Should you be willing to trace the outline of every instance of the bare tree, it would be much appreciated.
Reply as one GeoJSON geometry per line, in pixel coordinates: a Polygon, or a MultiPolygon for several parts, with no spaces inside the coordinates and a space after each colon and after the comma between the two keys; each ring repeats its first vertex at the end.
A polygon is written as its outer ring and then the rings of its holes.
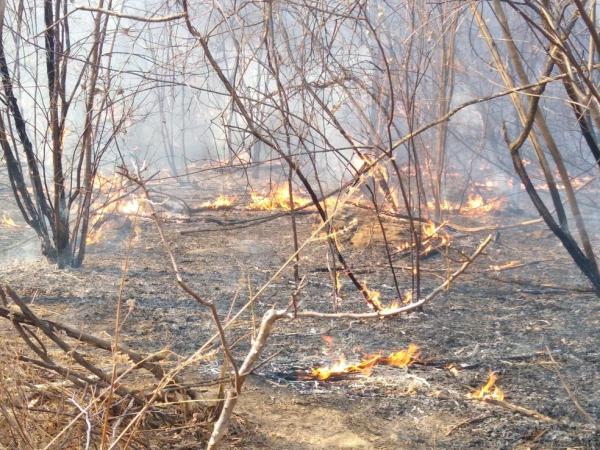
{"type": "Polygon", "coordinates": [[[32,4],[31,17],[23,17],[27,12],[16,3],[13,8],[9,5],[0,40],[0,67],[4,108],[0,117],[0,141],[15,199],[23,217],[40,238],[43,254],[60,267],[80,265],[84,259],[94,178],[102,156],[107,152],[117,136],[123,131],[133,107],[133,92],[125,93],[122,80],[114,82],[115,74],[112,70],[114,39],[119,27],[119,20],[99,12],[92,13],[90,23],[88,13],[73,19],[69,2],[58,0],[46,0],[32,4]],[[83,21],[87,21],[91,29],[90,35],[73,42],[71,23],[74,19],[81,28],[83,21]],[[38,71],[36,46],[43,48],[43,74],[38,71]],[[10,43],[11,30],[16,37],[26,32],[31,33],[30,39],[15,39],[10,43]],[[43,25],[39,31],[33,25],[37,16],[43,16],[43,25]],[[27,48],[30,44],[34,50],[33,56],[28,56],[27,48]],[[109,22],[115,25],[109,40],[109,22]]]}

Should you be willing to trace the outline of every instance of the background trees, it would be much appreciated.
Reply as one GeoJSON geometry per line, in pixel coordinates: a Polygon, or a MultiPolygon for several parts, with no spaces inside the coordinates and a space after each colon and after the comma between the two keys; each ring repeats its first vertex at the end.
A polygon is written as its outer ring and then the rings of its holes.
{"type": "Polygon", "coordinates": [[[114,153],[116,136],[124,132],[133,110],[135,89],[130,89],[117,68],[126,65],[128,58],[115,54],[115,37],[119,30],[119,21],[101,12],[74,14],[68,2],[47,0],[26,5],[20,2],[8,3],[1,37],[0,58],[4,106],[0,120],[0,140],[16,202],[26,222],[35,230],[41,241],[42,253],[60,267],[80,265],[84,258],[94,180],[102,156],[109,150],[114,153]]]}
{"type": "MultiPolygon", "coordinates": [[[[418,247],[422,232],[416,222],[427,216],[441,223],[449,211],[443,207],[449,198],[462,204],[484,184],[499,194],[514,195],[517,183],[524,183],[536,209],[596,287],[600,281],[587,220],[591,213],[581,207],[573,180],[592,169],[600,156],[595,131],[598,122],[596,3],[579,1],[519,2],[347,2],[264,4],[251,1],[182,5],[124,3],[118,12],[113,4],[77,8],[60,1],[8,5],[1,56],[5,108],[0,127],[4,158],[19,209],[42,241],[43,253],[61,266],[82,264],[94,178],[102,156],[110,153],[110,161],[148,160],[152,167],[166,167],[183,181],[191,163],[209,159],[239,166],[272,167],[275,160],[287,167],[280,174],[303,189],[315,202],[333,190],[361,180],[362,191],[376,210],[386,209],[411,217],[413,244],[418,247]],[[507,136],[520,136],[505,151],[501,124],[506,122],[507,136]],[[143,99],[143,106],[136,109],[136,98],[143,99]]],[[[320,211],[323,221],[329,217],[324,202],[320,211]]],[[[412,288],[419,291],[418,269],[412,288]]]]}

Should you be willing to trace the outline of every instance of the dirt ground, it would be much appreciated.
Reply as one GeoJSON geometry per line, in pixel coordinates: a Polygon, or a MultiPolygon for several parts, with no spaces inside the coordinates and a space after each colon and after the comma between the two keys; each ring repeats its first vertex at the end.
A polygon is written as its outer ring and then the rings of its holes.
{"type": "MultiPolygon", "coordinates": [[[[600,422],[600,303],[556,239],[540,225],[500,231],[483,254],[454,285],[420,312],[387,320],[367,321],[306,320],[278,322],[259,369],[250,377],[238,408],[236,424],[227,445],[237,448],[305,449],[323,448],[378,449],[451,448],[600,448],[600,433],[589,420],[600,422]],[[342,354],[350,361],[358,361],[365,354],[394,352],[412,343],[420,346],[422,362],[405,369],[377,366],[370,377],[355,377],[333,382],[297,381],[296,372],[330,362],[342,354]],[[473,400],[467,395],[485,382],[490,370],[497,373],[508,404],[517,408],[473,400]],[[512,269],[501,267],[512,261],[519,265],[512,269]],[[327,346],[322,337],[331,336],[333,344],[327,346]],[[452,372],[445,367],[452,362],[458,370],[452,372]],[[518,407],[545,417],[534,417],[518,407]]],[[[226,221],[242,221],[271,214],[235,208],[229,211],[203,211],[187,219],[170,218],[164,224],[186,281],[206,298],[215,301],[223,317],[245,303],[292,254],[290,218],[286,216],[250,227],[229,229],[226,221]],[[180,232],[191,229],[203,231],[187,235],[180,232]]],[[[11,285],[45,317],[53,318],[101,335],[113,331],[117,292],[127,251],[128,232],[91,247],[83,268],[59,271],[31,252],[13,246],[31,234],[23,227],[0,230],[0,281],[11,285]]],[[[154,226],[149,219],[140,219],[141,228],[133,240],[124,298],[134,300],[123,329],[123,340],[133,347],[153,352],[166,347],[179,356],[189,355],[214,333],[208,313],[177,288],[154,226]]],[[[326,242],[319,238],[304,249],[299,268],[307,283],[300,297],[305,308],[331,312],[332,298],[328,275],[326,242]]],[[[242,358],[261,314],[273,305],[286,305],[294,289],[291,269],[286,269],[265,291],[256,304],[228,333],[237,357],[242,358]]],[[[371,288],[381,291],[383,301],[392,298],[394,291],[379,242],[355,246],[350,236],[341,239],[350,263],[371,288]]],[[[487,233],[465,233],[450,229],[451,249],[424,259],[423,293],[442,282],[450,267],[457,268],[462,253],[471,253],[487,233]]],[[[343,280],[343,310],[365,310],[364,304],[347,280],[343,280]]],[[[194,374],[217,376],[220,370],[216,359],[194,366],[194,374]]],[[[315,215],[304,215],[298,218],[301,238],[306,239],[314,229],[315,215]]],[[[400,285],[409,286],[408,260],[399,256],[395,258],[400,285]]],[[[506,213],[485,219],[490,225],[520,222],[524,218],[506,213]]],[[[359,210],[349,207],[344,214],[369,222],[359,210]]],[[[0,210],[12,211],[5,192],[0,210]]],[[[465,225],[483,221],[456,217],[465,225]]],[[[9,337],[7,325],[0,322],[3,335],[9,337]]]]}

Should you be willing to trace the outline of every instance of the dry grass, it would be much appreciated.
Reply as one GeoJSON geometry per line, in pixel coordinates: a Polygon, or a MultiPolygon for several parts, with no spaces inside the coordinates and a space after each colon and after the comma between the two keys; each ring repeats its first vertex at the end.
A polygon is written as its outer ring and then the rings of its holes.
{"type": "MultiPolygon", "coordinates": [[[[169,376],[157,381],[145,371],[133,370],[134,364],[120,353],[103,352],[86,345],[78,345],[77,352],[110,374],[113,361],[117,362],[117,377],[112,385],[105,385],[88,372],[89,383],[78,383],[73,379],[46,368],[40,367],[40,361],[27,345],[18,340],[17,333],[0,335],[0,397],[0,448],[21,449],[59,448],[64,449],[113,448],[174,448],[180,446],[199,446],[206,441],[210,408],[206,400],[191,401],[179,392],[167,388],[169,376]],[[125,388],[134,395],[117,395],[117,386],[125,388]],[[143,404],[138,403],[139,398],[144,400],[143,404]]],[[[82,373],[82,368],[73,362],[71,358],[38,332],[33,339],[47,352],[47,356],[69,374],[82,373]]],[[[33,337],[35,332],[31,327],[28,332],[33,337]]],[[[165,360],[165,370],[172,361],[165,360]]],[[[177,371],[176,365],[170,369],[177,371]]]]}

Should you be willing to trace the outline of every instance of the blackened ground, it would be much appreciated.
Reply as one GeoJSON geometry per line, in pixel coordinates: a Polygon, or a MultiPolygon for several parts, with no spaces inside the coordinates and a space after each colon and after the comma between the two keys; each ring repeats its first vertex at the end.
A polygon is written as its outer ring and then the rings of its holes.
{"type": "MultiPolygon", "coordinates": [[[[304,449],[315,448],[549,448],[600,448],[600,436],[574,404],[574,397],[597,422],[600,416],[600,303],[558,242],[540,225],[501,231],[483,255],[456,283],[419,313],[387,320],[365,321],[306,320],[278,322],[263,360],[276,354],[251,377],[238,409],[238,426],[229,444],[243,448],[304,449]],[[357,361],[365,354],[395,351],[415,342],[430,365],[414,365],[407,369],[377,366],[371,376],[333,382],[291,381],[280,375],[334,361],[341,353],[350,361],[357,361]],[[489,371],[496,371],[507,401],[553,418],[560,423],[549,423],[494,405],[469,399],[467,394],[486,382],[489,371]],[[452,361],[461,369],[453,375],[442,363],[452,361]],[[524,265],[514,269],[501,269],[512,260],[524,265]],[[324,343],[323,336],[333,337],[333,350],[324,343]]],[[[31,253],[24,258],[15,249],[1,261],[0,278],[35,305],[39,314],[81,327],[92,333],[113,333],[116,297],[125,257],[131,258],[123,297],[135,301],[123,328],[123,338],[132,347],[152,351],[167,347],[180,356],[189,355],[214,333],[208,313],[178,289],[152,221],[141,218],[141,229],[127,253],[128,236],[116,237],[92,247],[82,269],[59,271],[31,253]]],[[[290,218],[284,217],[252,227],[226,231],[217,221],[241,221],[268,214],[240,209],[204,212],[185,220],[168,219],[165,223],[169,240],[188,283],[205,298],[216,302],[223,317],[243,305],[292,254],[290,218]],[[179,233],[191,229],[205,230],[194,234],[179,233]]],[[[354,246],[350,235],[339,238],[351,264],[370,288],[381,291],[383,302],[391,300],[395,292],[375,226],[372,242],[354,246]]],[[[303,251],[299,272],[307,278],[301,297],[305,309],[332,310],[331,284],[327,272],[327,248],[324,239],[317,239],[303,251]]],[[[228,332],[238,358],[242,358],[263,312],[273,305],[287,305],[295,286],[290,268],[271,283],[257,302],[228,332]]],[[[448,271],[460,265],[461,253],[471,253],[487,233],[449,232],[453,240],[450,248],[424,260],[423,292],[442,282],[448,271]]],[[[367,310],[350,283],[344,278],[342,310],[367,310]]],[[[0,248],[7,248],[29,235],[25,228],[1,229],[0,248]]],[[[194,366],[191,377],[219,376],[217,358],[194,366]]],[[[410,286],[409,259],[396,258],[398,281],[403,288],[410,286]]],[[[312,234],[317,218],[305,214],[299,218],[301,242],[312,234]]],[[[361,210],[348,208],[346,218],[357,217],[363,228],[373,220],[361,210]]],[[[522,219],[506,214],[486,218],[487,223],[509,224],[522,219]]],[[[402,242],[402,226],[397,227],[393,243],[402,242]]]]}

